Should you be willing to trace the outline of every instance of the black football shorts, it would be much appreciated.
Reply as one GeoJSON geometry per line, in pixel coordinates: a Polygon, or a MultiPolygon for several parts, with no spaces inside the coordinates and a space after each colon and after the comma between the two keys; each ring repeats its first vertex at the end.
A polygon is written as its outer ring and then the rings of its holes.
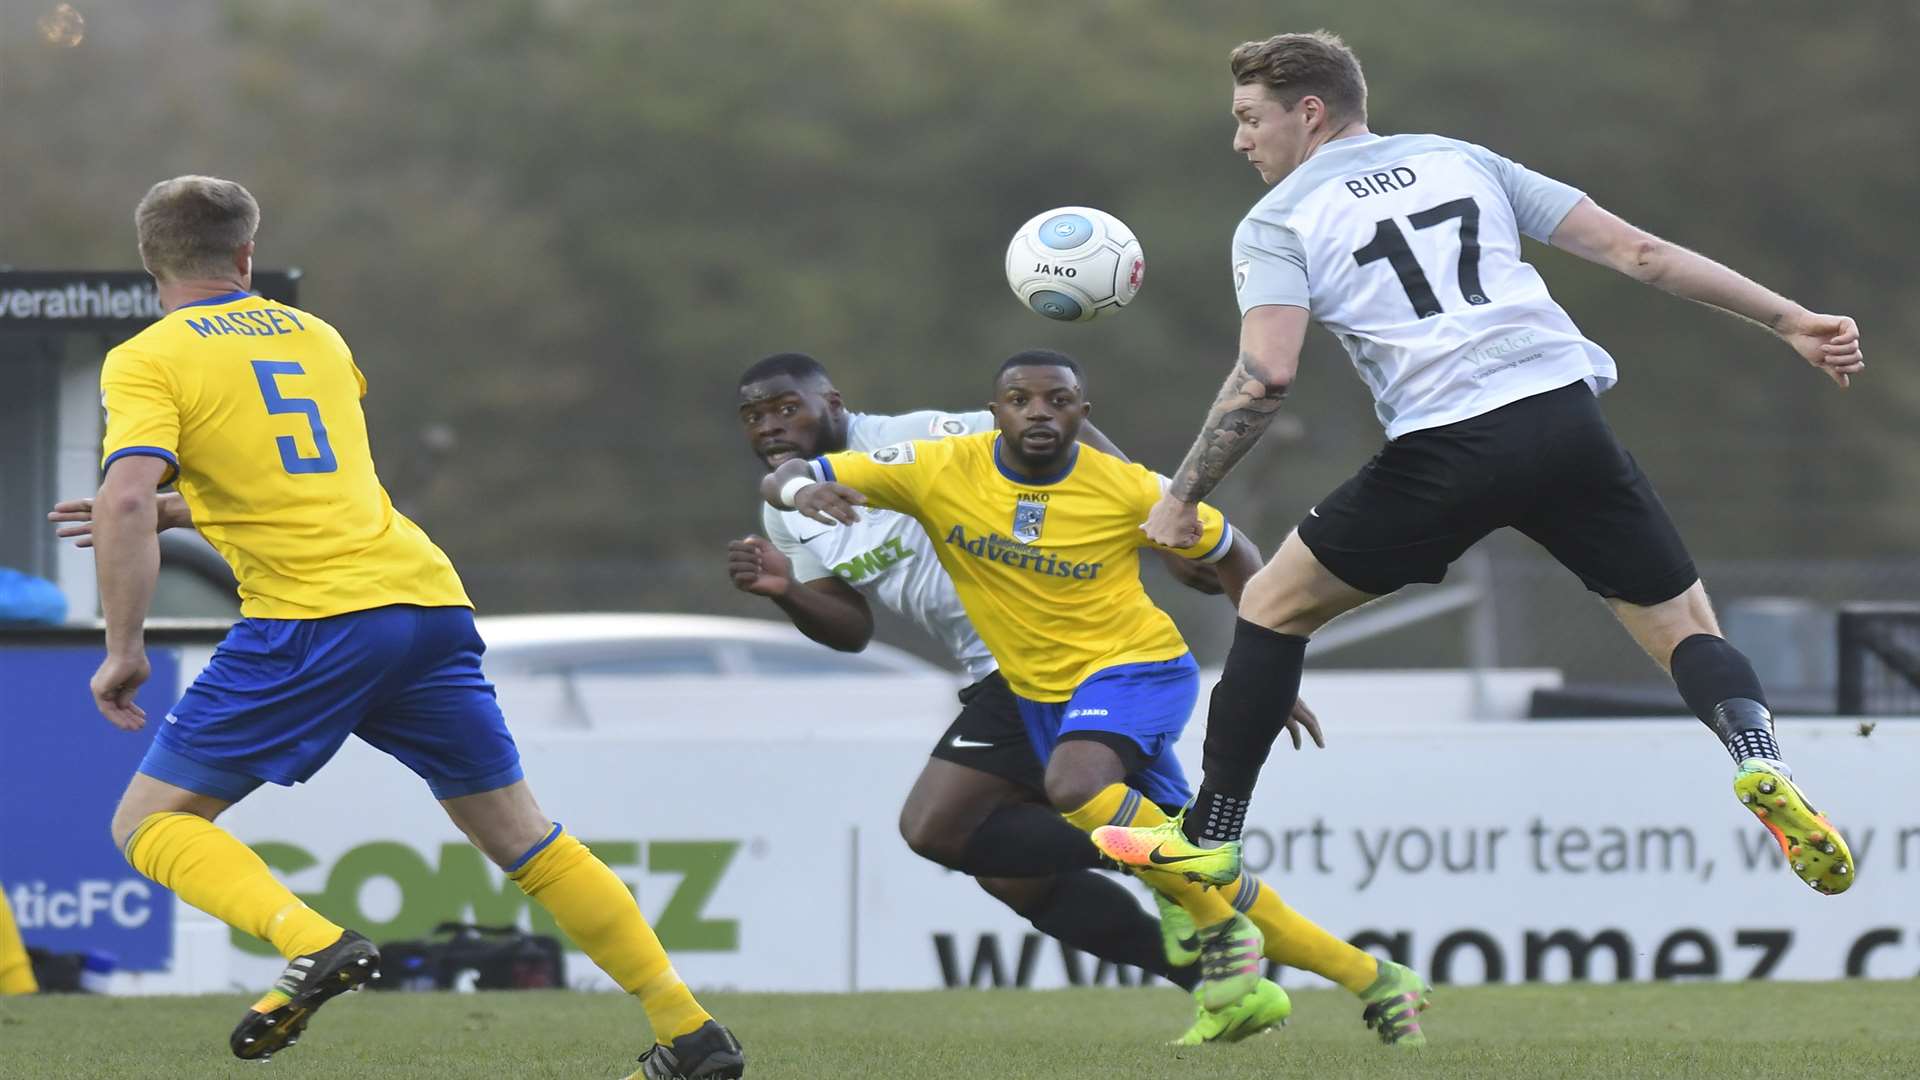
{"type": "Polygon", "coordinates": [[[1007,779],[1044,799],[1044,768],[1032,745],[1012,691],[998,670],[959,691],[962,710],[931,751],[929,756],[1007,779]]]}
{"type": "Polygon", "coordinates": [[[1322,565],[1347,584],[1366,593],[1388,594],[1411,582],[1441,582],[1450,564],[1491,531],[1510,526],[1536,541],[1598,595],[1648,607],[1682,594],[1698,579],[1692,559],[1650,481],[1615,436],[1583,380],[1449,425],[1410,433],[1388,443],[1366,466],[1313,508],[1298,527],[1299,536],[1322,565]]]}

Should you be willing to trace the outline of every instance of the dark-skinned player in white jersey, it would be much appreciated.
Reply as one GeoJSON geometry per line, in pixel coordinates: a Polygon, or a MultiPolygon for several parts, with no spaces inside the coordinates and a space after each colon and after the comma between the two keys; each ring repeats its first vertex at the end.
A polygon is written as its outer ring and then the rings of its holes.
{"type": "MultiPolygon", "coordinates": [[[[1519,253],[1523,234],[1667,291],[1760,324],[1843,390],[1864,365],[1853,319],[1814,313],[1726,267],[1626,223],[1577,190],[1472,144],[1430,135],[1377,136],[1368,129],[1365,75],[1341,39],[1320,31],[1246,43],[1231,51],[1233,145],[1272,187],[1237,228],[1232,256],[1242,322],[1239,357],[1146,528],[1152,541],[1176,546],[1200,534],[1196,508],[1259,438],[1288,394],[1310,320],[1338,336],[1373,394],[1389,443],[1356,475],[1315,506],[1243,592],[1232,648],[1211,699],[1201,788],[1182,819],[1154,829],[1100,829],[1094,841],[1118,861],[1142,864],[1154,853],[1196,857],[1185,864],[1223,882],[1238,871],[1240,834],[1254,785],[1299,685],[1308,637],[1333,617],[1412,582],[1438,582],[1453,561],[1492,530],[1510,526],[1535,540],[1607,602],[1630,635],[1673,677],[1683,698],[1735,759],[1734,792],[1776,837],[1796,875],[1823,894],[1847,889],[1857,868],[1842,837],[1797,788],[1777,746],[1763,688],[1749,661],[1724,639],[1688,552],[1651,484],[1605,423],[1596,397],[1616,382],[1614,361],[1577,329],[1519,253]]],[[[1417,1026],[1424,995],[1410,995],[1368,1017],[1385,1033],[1417,1026]]]]}
{"type": "MultiPolygon", "coordinates": [[[[860,652],[873,639],[873,601],[911,621],[942,644],[969,676],[958,715],[940,736],[900,810],[900,834],[916,855],[974,878],[982,889],[1053,938],[1103,960],[1138,968],[1191,990],[1201,977],[1192,925],[1176,917],[1163,922],[1147,914],[1126,887],[1098,870],[1112,868],[1085,836],[1045,803],[1043,769],[996,662],[970,623],[924,529],[909,516],[869,510],[854,524],[832,528],[762,503],[763,532],[728,543],[728,572],[735,589],[770,600],[807,637],[842,652],[860,652]]],[[[771,354],[748,367],[739,378],[738,417],[750,449],[767,467],[849,449],[866,452],[913,439],[938,439],[993,429],[992,413],[924,410],[889,416],[848,409],[824,365],[808,354],[771,354]]],[[[1191,1042],[1211,1041],[1233,1030],[1233,1014],[1200,1010],[1189,1033],[1191,1042]]],[[[1164,564],[1191,587],[1220,592],[1211,567],[1170,556],[1164,564]]],[[[1078,435],[1090,445],[1119,453],[1090,423],[1078,435]]]]}
{"type": "MultiPolygon", "coordinates": [[[[1030,349],[1005,360],[994,381],[994,430],[785,461],[761,483],[768,504],[833,528],[857,528],[873,507],[905,514],[921,525],[977,636],[990,648],[1032,749],[1045,766],[1041,795],[1077,829],[1161,821],[1191,795],[1173,747],[1198,695],[1198,673],[1177,630],[1140,587],[1138,551],[1151,545],[1140,530],[1165,481],[1147,470],[1075,440],[1091,408],[1078,362],[1058,352],[1030,349]]],[[[1212,894],[1179,864],[1162,862],[1137,872],[1198,933],[1202,1016],[1236,1012],[1221,1036],[1230,1040],[1282,1019],[1289,1007],[1279,987],[1258,977],[1260,955],[1319,973],[1359,996],[1368,1010],[1420,988],[1420,977],[1399,964],[1377,960],[1290,909],[1268,886],[1245,874],[1212,894]]],[[[1209,506],[1202,535],[1175,553],[1218,566],[1220,583],[1233,599],[1260,564],[1258,552],[1209,506]]]]}

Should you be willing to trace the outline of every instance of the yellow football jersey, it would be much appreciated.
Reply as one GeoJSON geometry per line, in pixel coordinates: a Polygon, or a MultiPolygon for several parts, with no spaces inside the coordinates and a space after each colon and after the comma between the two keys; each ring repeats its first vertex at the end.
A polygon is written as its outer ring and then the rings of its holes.
{"type": "Polygon", "coordinates": [[[339,332],[312,314],[241,291],[178,308],[107,354],[100,380],[106,423],[102,468],[123,456],[144,454],[165,459],[200,531],[224,557],[236,574],[245,617],[311,619],[391,605],[472,606],[449,559],[420,528],[395,510],[375,473],[360,401],[367,386],[339,332]]]}
{"type": "MultiPolygon", "coordinates": [[[[812,461],[816,477],[848,485],[866,495],[871,505],[913,515],[926,530],[974,626],[1015,693],[1034,701],[1065,702],[1079,684],[1100,670],[1120,664],[1168,660],[1188,650],[1173,622],[1148,596],[1139,578],[1138,549],[1151,544],[1140,527],[1162,491],[1162,479],[1145,468],[1081,444],[1060,474],[1040,480],[1019,479],[1000,463],[998,431],[828,455],[812,461]]],[[[1231,534],[1222,513],[1202,503],[1203,536],[1195,546],[1177,551],[1188,558],[1217,561],[1231,548],[1231,534]]]]}

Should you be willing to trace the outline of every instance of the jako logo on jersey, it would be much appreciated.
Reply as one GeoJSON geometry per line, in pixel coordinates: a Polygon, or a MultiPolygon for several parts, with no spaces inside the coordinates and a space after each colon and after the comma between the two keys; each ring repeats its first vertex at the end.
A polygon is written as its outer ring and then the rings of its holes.
{"type": "Polygon", "coordinates": [[[1070,709],[1065,715],[1066,720],[1078,717],[1104,717],[1109,715],[1109,710],[1104,708],[1087,708],[1070,709]]]}
{"type": "Polygon", "coordinates": [[[1078,580],[1093,580],[1104,563],[1072,562],[1044,552],[1025,544],[996,534],[968,538],[963,526],[955,524],[944,538],[946,543],[976,558],[998,563],[1044,576],[1067,578],[1078,580]]]}
{"type": "Polygon", "coordinates": [[[1045,501],[1021,497],[1016,504],[1012,527],[1012,537],[1021,544],[1031,544],[1038,540],[1041,534],[1047,509],[1045,501]]]}
{"type": "Polygon", "coordinates": [[[905,547],[901,537],[889,537],[885,543],[833,567],[833,573],[850,582],[858,582],[883,571],[913,556],[916,552],[905,547]]]}

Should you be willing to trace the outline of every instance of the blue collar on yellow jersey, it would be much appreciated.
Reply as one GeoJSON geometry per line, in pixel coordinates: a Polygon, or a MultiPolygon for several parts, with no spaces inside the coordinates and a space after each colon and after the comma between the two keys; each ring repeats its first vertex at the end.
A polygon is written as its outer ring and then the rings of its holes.
{"type": "Polygon", "coordinates": [[[1056,473],[1038,477],[1025,477],[1014,472],[1003,462],[1000,452],[1002,436],[996,433],[992,453],[995,466],[1004,477],[1017,484],[1040,486],[1052,485],[1065,479],[1073,471],[1080,449],[1077,441],[1070,449],[1068,458],[1064,467],[1056,473]]]}
{"type": "Polygon", "coordinates": [[[256,295],[244,290],[238,290],[226,294],[195,301],[180,305],[181,308],[197,306],[204,306],[221,305],[249,298],[256,295]]]}

